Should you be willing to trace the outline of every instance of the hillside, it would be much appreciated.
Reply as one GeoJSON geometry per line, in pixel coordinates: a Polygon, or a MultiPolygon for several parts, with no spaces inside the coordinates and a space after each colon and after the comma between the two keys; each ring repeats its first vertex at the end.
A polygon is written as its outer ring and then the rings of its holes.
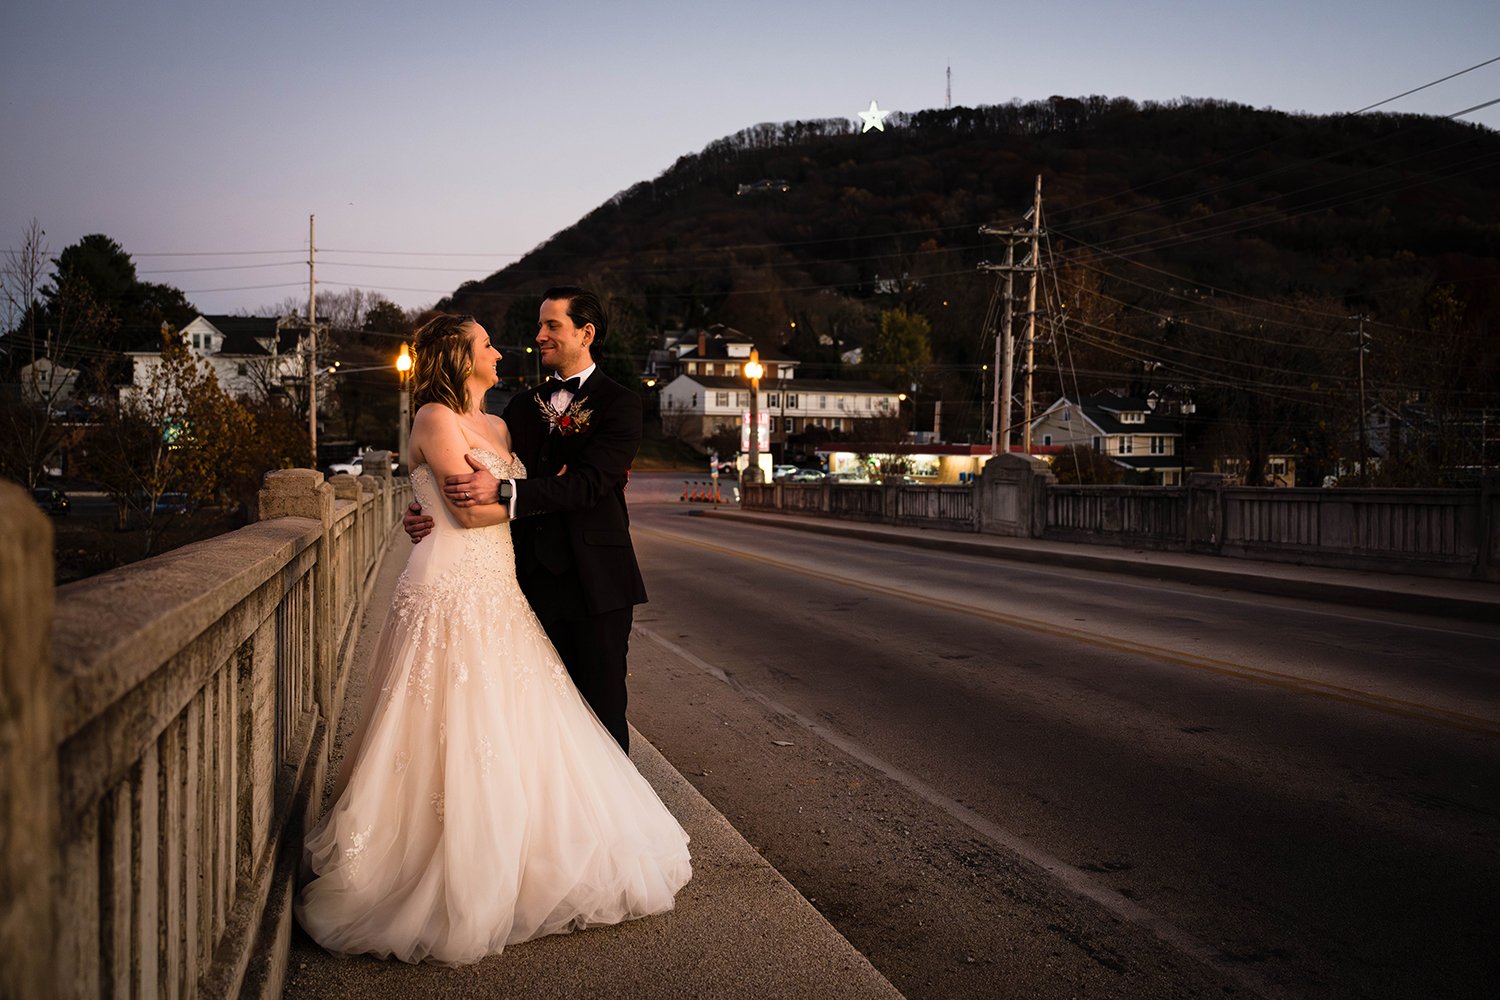
{"type": "Polygon", "coordinates": [[[612,300],[611,368],[623,374],[640,368],[650,335],[661,329],[723,321],[805,360],[805,374],[881,376],[880,370],[840,371],[840,353],[869,343],[881,310],[901,306],[932,321],[932,363],[920,380],[917,399],[943,399],[948,436],[981,434],[994,277],[975,270],[980,261],[1003,259],[1003,243],[977,233],[981,224],[1023,227],[1037,175],[1043,178],[1044,273],[1039,301],[1038,392],[1044,398],[1067,387],[1191,392],[1240,433],[1265,439],[1245,451],[1296,447],[1335,462],[1359,419],[1349,403],[1358,376],[1349,316],[1366,316],[1366,401],[1457,413],[1500,404],[1500,352],[1492,345],[1500,310],[1500,135],[1478,126],[1415,116],[1310,117],[1202,99],[1160,104],[1094,97],[891,115],[886,132],[857,133],[857,123],[843,119],[755,126],[682,158],[660,176],[624,191],[508,268],[458,289],[447,302],[518,335],[530,329],[540,288],[571,279],[604,290],[612,300]]]}

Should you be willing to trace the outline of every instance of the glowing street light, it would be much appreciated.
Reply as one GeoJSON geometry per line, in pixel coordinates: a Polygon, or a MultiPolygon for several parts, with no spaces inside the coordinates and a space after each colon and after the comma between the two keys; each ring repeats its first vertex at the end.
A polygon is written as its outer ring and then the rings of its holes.
{"type": "Polygon", "coordinates": [[[413,366],[413,359],[407,344],[403,343],[394,364],[400,379],[400,392],[398,446],[398,455],[400,463],[409,469],[408,456],[410,413],[410,372],[413,366]]]}
{"type": "Polygon", "coordinates": [[[745,474],[745,482],[761,482],[759,450],[759,382],[764,373],[764,368],[758,358],[758,350],[752,349],[749,361],[745,363],[742,370],[744,375],[751,383],[750,402],[749,453],[749,464],[745,474]]]}

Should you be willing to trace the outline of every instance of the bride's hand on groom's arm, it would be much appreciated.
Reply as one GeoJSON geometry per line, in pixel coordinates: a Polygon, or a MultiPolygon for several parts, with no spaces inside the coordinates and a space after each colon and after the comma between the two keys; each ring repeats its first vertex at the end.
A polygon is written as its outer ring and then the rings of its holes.
{"type": "Polygon", "coordinates": [[[473,471],[466,475],[453,475],[445,478],[444,492],[448,501],[456,507],[469,507],[496,503],[498,496],[498,480],[473,455],[465,454],[464,458],[473,471]]]}
{"type": "Polygon", "coordinates": [[[403,518],[403,527],[413,544],[417,543],[433,529],[433,519],[423,513],[420,503],[413,501],[409,506],[403,518]]]}

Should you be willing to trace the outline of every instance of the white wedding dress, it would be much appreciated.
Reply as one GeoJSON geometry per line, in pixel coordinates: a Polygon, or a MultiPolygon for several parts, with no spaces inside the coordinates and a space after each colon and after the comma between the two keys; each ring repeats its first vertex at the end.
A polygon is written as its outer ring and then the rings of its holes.
{"type": "MultiPolygon", "coordinates": [[[[527,939],[666,912],[691,874],[687,835],[581,698],[516,582],[509,524],[465,530],[442,502],[431,470],[422,465],[411,472],[415,496],[435,521],[433,532],[412,550],[377,647],[360,726],[337,800],[306,840],[307,856],[315,877],[301,892],[296,909],[302,927],[329,951],[458,964],[471,962],[527,939]]],[[[520,461],[475,451],[498,479],[525,476],[520,461]]]]}

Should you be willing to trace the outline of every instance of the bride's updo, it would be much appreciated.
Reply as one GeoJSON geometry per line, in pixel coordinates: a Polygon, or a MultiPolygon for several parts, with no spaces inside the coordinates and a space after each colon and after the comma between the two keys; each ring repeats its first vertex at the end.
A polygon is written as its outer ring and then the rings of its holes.
{"type": "Polygon", "coordinates": [[[413,370],[413,407],[418,408],[429,402],[439,403],[461,413],[467,412],[470,402],[467,378],[472,371],[472,344],[468,327],[478,322],[473,315],[438,313],[421,326],[415,333],[415,356],[413,370]]]}

